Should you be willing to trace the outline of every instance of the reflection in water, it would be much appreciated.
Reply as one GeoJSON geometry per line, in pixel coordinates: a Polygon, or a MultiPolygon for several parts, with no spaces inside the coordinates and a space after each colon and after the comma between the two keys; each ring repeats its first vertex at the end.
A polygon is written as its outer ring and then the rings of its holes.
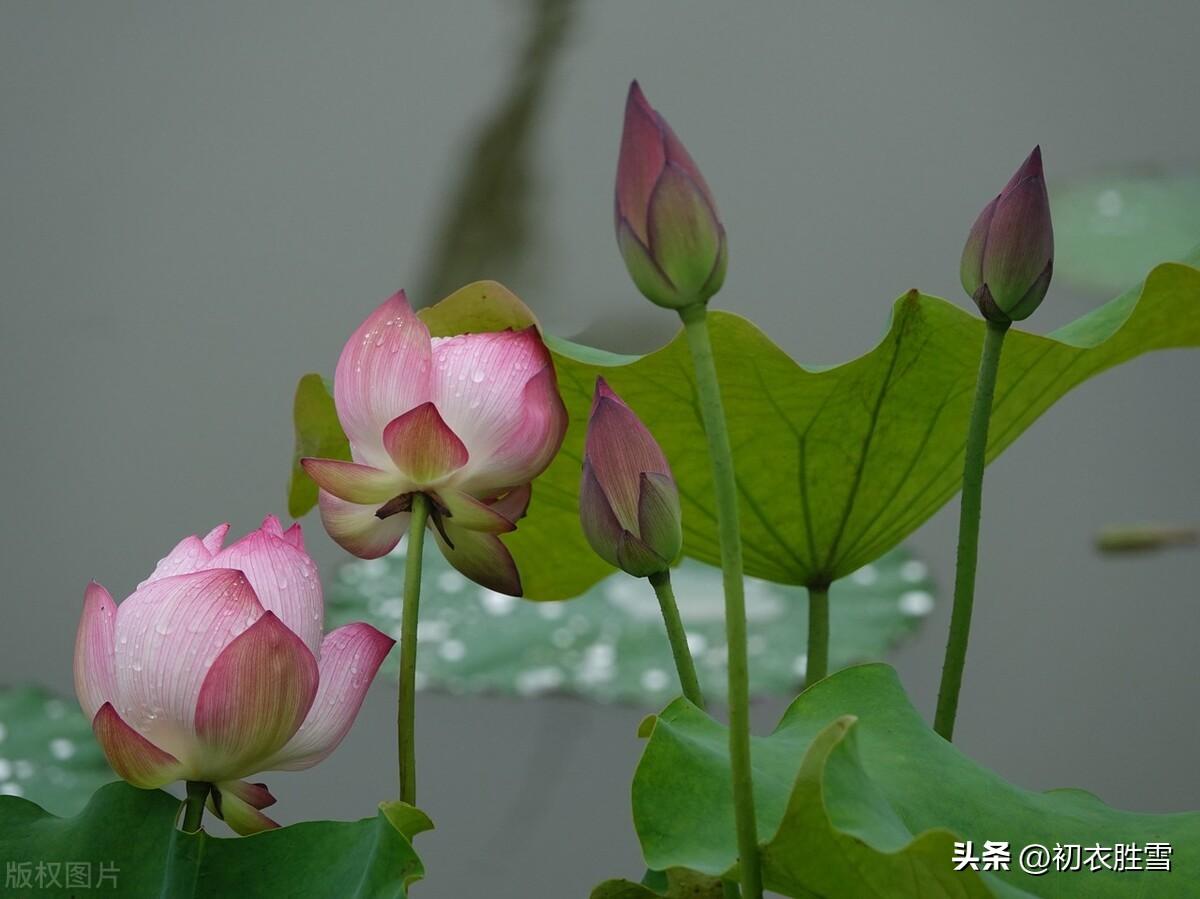
{"type": "Polygon", "coordinates": [[[478,130],[438,229],[428,266],[420,282],[417,305],[428,305],[468,282],[486,278],[515,283],[532,256],[530,251],[536,240],[532,211],[538,196],[535,157],[536,126],[542,118],[548,85],[579,7],[579,0],[530,0],[530,27],[509,82],[509,92],[478,130]]]}

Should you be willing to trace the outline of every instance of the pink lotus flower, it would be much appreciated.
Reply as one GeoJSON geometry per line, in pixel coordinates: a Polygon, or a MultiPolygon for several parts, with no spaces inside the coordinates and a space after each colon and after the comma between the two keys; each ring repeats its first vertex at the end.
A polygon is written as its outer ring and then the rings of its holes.
{"type": "Polygon", "coordinates": [[[580,511],[583,530],[594,551],[611,564],[636,577],[646,577],[667,571],[682,549],[681,513],[678,492],[669,464],[654,437],[635,414],[601,377],[597,379],[588,425],[580,495],[580,511]]]}
{"type": "Polygon", "coordinates": [[[561,445],[568,421],[549,354],[535,328],[434,338],[400,291],[380,306],[356,330],[344,348],[335,371],[334,397],[338,415],[351,447],[353,462],[308,458],[300,461],[318,486],[321,518],[332,539],[360,558],[376,558],[391,551],[407,531],[413,494],[421,493],[431,498],[431,529],[446,559],[467,577],[493,590],[520,596],[522,587],[515,562],[497,535],[514,530],[529,505],[531,481],[549,465],[561,445]]]}
{"type": "Polygon", "coordinates": [[[615,208],[618,245],[629,272],[639,290],[655,304],[676,309],[707,301],[723,285],[727,261],[727,240],[711,192],[693,160],[664,118],[649,104],[636,81],[631,84],[627,99],[616,181],[615,208]]]}
{"type": "Polygon", "coordinates": [[[260,811],[275,801],[264,785],[242,780],[260,771],[305,769],[328,757],[349,730],[371,681],[394,641],[366,623],[349,624],[322,636],[323,598],[315,565],[305,551],[299,524],[285,531],[273,515],[259,529],[222,549],[228,523],[201,537],[184,538],[119,607],[102,585],[88,585],[76,641],[74,669],[77,697],[115,773],[136,787],[151,789],[179,780],[211,782],[210,809],[244,835],[278,825],[260,811]]]}

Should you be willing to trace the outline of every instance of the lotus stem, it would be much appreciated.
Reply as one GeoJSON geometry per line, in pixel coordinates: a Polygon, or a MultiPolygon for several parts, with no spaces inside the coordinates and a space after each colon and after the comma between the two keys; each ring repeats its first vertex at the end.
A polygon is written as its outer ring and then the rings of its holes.
{"type": "Polygon", "coordinates": [[[699,682],[693,658],[688,645],[686,634],[679,612],[668,570],[652,575],[648,579],[658,599],[672,652],[683,695],[687,700],[701,709],[705,709],[705,703],[699,682]]]}
{"type": "Polygon", "coordinates": [[[412,498],[407,549],[400,643],[399,693],[397,715],[400,800],[414,806],[416,799],[415,700],[415,686],[418,619],[422,572],[422,559],[424,535],[429,511],[429,500],[423,493],[416,493],[412,498]]]}
{"type": "Polygon", "coordinates": [[[953,607],[934,723],[934,730],[948,741],[952,740],[969,638],[977,566],[983,480],[990,417],[1003,342],[1011,323],[987,321],[975,396],[969,423],[965,452],[953,607]]]}
{"type": "Polygon", "coordinates": [[[805,685],[809,686],[826,676],[828,672],[830,628],[828,584],[808,587],[809,606],[808,611],[808,630],[805,678],[805,685]]]}
{"type": "Polygon", "coordinates": [[[212,785],[205,781],[186,781],[186,797],[184,801],[184,815],[181,830],[186,833],[196,833],[201,829],[206,801],[212,785]]]}
{"type": "Polygon", "coordinates": [[[701,414],[708,442],[712,467],[723,577],[728,661],[729,744],[733,789],[733,797],[743,899],[762,899],[762,885],[753,799],[749,721],[748,660],[742,553],[739,528],[737,489],[730,445],[707,321],[707,311],[704,303],[696,303],[679,310],[693,362],[701,414]]]}

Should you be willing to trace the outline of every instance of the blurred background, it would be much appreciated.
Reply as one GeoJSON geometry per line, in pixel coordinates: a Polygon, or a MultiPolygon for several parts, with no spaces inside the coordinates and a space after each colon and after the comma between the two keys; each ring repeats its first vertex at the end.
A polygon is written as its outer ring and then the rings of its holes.
{"type": "MultiPolygon", "coordinates": [[[[610,198],[625,90],[635,76],[692,150],[716,195],[732,244],[728,280],[715,305],[750,316],[804,365],[833,364],[863,353],[882,335],[893,298],[912,286],[966,304],[957,282],[958,257],[969,223],[1035,143],[1042,144],[1053,198],[1077,190],[1079,216],[1118,225],[1098,237],[1142,239],[1151,257],[1133,259],[1133,277],[1200,239],[1190,228],[1200,137],[1195,101],[1200,7],[1193,2],[909,3],[900,8],[851,4],[442,0],[439,4],[8,2],[0,6],[0,360],[4,501],[0,562],[5,581],[0,684],[35,680],[71,697],[71,652],[84,584],[95,577],[121,599],[181,537],[229,519],[238,533],[285,509],[294,382],[307,370],[331,371],[344,340],[369,309],[401,286],[421,305],[478,276],[502,279],[530,304],[548,330],[618,351],[643,352],[670,339],[676,319],[636,296],[614,246],[610,198]],[[1103,185],[1116,177],[1170,184],[1147,214],[1128,215],[1129,195],[1103,185]],[[1152,229],[1168,219],[1184,246],[1166,246],[1152,229]]],[[[962,750],[1025,788],[1085,787],[1119,808],[1164,812],[1199,808],[1196,646],[1200,554],[1185,551],[1115,559],[1091,548],[1095,530],[1137,520],[1190,523],[1199,516],[1197,354],[1177,351],[1146,356],[1079,387],[991,467],[974,633],[956,739],[962,750]]],[[[603,878],[641,873],[627,790],[640,750],[635,725],[648,709],[567,699],[422,696],[418,708],[422,802],[439,827],[416,841],[429,873],[417,896],[578,897],[603,878]]],[[[279,820],[366,816],[394,789],[393,687],[377,683],[342,749],[311,773],[270,776],[279,820]]],[[[949,608],[944,594],[921,632],[890,655],[917,707],[931,717],[949,608]]],[[[1095,279],[1059,277],[1029,328],[1045,333],[1121,291],[1124,268],[1095,279]]],[[[909,540],[937,582],[951,581],[957,510],[951,502],[909,540]]],[[[328,578],[345,558],[311,517],[306,539],[328,578]]],[[[774,698],[755,705],[756,729],[767,732],[787,703],[774,698]]],[[[1076,269],[1113,260],[1086,240],[1076,246],[1076,269]]]]}

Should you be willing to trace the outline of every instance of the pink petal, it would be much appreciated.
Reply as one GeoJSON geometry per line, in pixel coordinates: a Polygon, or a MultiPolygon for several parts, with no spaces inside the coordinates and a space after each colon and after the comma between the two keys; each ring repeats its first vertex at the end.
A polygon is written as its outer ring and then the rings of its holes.
{"type": "Polygon", "coordinates": [[[290,544],[302,552],[306,552],[305,542],[303,536],[302,528],[299,522],[294,522],[282,535],[282,539],[290,544]]]}
{"type": "Polygon", "coordinates": [[[621,527],[635,534],[639,533],[638,516],[642,473],[671,476],[670,467],[658,443],[636,415],[602,378],[598,378],[589,419],[585,447],[585,459],[590,465],[594,475],[621,527]]]}
{"type": "Polygon", "coordinates": [[[128,725],[117,712],[111,703],[105,702],[92,720],[93,731],[111,767],[122,779],[139,788],[154,789],[181,778],[183,774],[183,766],[174,756],[156,746],[128,725]]]}
{"type": "Polygon", "coordinates": [[[440,489],[436,497],[447,510],[445,518],[453,523],[454,527],[496,534],[510,532],[516,529],[516,525],[493,506],[476,499],[468,494],[452,489],[440,489]]]}
{"type": "Polygon", "coordinates": [[[188,764],[195,746],[193,726],[197,700],[206,674],[220,652],[264,613],[246,575],[239,571],[215,569],[156,580],[140,588],[118,607],[115,627],[116,707],[129,725],[188,764]]]}
{"type": "Polygon", "coordinates": [[[232,794],[255,809],[262,809],[274,805],[277,801],[264,783],[253,783],[243,780],[231,780],[217,784],[220,788],[223,795],[232,794]]]}
{"type": "Polygon", "coordinates": [[[349,730],[358,712],[366,692],[379,668],[395,641],[368,624],[353,623],[336,629],[327,635],[322,643],[320,659],[320,679],[316,698],[307,717],[295,735],[265,767],[278,770],[300,770],[316,764],[333,752],[349,730]]]}
{"type": "Polygon", "coordinates": [[[381,504],[401,493],[411,490],[412,486],[393,469],[386,471],[363,464],[345,461],[311,458],[302,458],[300,462],[307,474],[323,489],[344,501],[361,504],[381,504]]]}
{"type": "Polygon", "coordinates": [[[312,458],[302,458],[301,464],[306,472],[322,489],[347,502],[379,505],[400,494],[412,490],[412,485],[393,468],[386,471],[355,462],[312,458]]]}
{"type": "Polygon", "coordinates": [[[635,80],[630,86],[627,98],[616,180],[616,207],[618,220],[623,217],[643,243],[647,243],[646,218],[650,195],[667,160],[665,144],[664,123],[647,101],[638,84],[635,80]]]}
{"type": "Polygon", "coordinates": [[[273,514],[269,514],[264,519],[259,529],[272,536],[281,537],[283,533],[282,525],[278,517],[273,514]]]}
{"type": "Polygon", "coordinates": [[[94,718],[101,706],[114,700],[116,693],[114,642],[116,605],[107,590],[96,582],[91,582],[85,590],[83,610],[77,631],[74,656],[74,677],[76,691],[82,710],[89,719],[94,718]]]}
{"type": "Polygon", "coordinates": [[[524,484],[514,488],[490,503],[491,508],[502,515],[514,524],[526,515],[531,498],[532,488],[530,484],[524,484]]]}
{"type": "Polygon", "coordinates": [[[665,167],[651,197],[647,224],[649,239],[647,245],[650,255],[681,297],[707,299],[702,290],[708,283],[722,257],[724,233],[715,210],[698,182],[672,162],[665,167]]]}
{"type": "Polygon", "coordinates": [[[620,566],[620,561],[617,552],[624,530],[614,514],[610,503],[598,481],[591,465],[585,458],[581,480],[579,504],[582,529],[589,544],[596,553],[611,565],[620,566]]]}
{"type": "Polygon", "coordinates": [[[532,481],[550,463],[560,446],[567,422],[550,356],[534,327],[516,331],[467,334],[434,342],[436,378],[432,386],[436,405],[447,423],[465,443],[471,460],[455,479],[455,485],[479,497],[532,481]]]}
{"type": "Polygon", "coordinates": [[[445,422],[434,403],[426,402],[412,409],[388,423],[383,433],[383,443],[395,466],[407,480],[416,486],[430,485],[464,466],[468,460],[468,450],[459,437],[445,422]]]}
{"type": "Polygon", "coordinates": [[[331,538],[347,551],[360,558],[372,559],[384,556],[394,548],[407,531],[409,516],[408,512],[401,512],[381,519],[376,516],[377,506],[348,503],[322,490],[319,494],[319,508],[322,521],[331,538]]]}
{"type": "Polygon", "coordinates": [[[452,544],[452,548],[436,529],[431,528],[435,539],[445,558],[461,573],[480,585],[499,592],[514,596],[522,595],[520,575],[511,554],[496,535],[459,528],[447,521],[444,528],[452,544]]]}
{"type": "Polygon", "coordinates": [[[215,567],[239,570],[245,574],[263,608],[274,613],[315,653],[319,649],[323,627],[323,599],[320,579],[315,565],[308,555],[282,538],[282,531],[277,520],[272,528],[268,525],[248,534],[216,555],[211,564],[215,567]]]}
{"type": "Polygon", "coordinates": [[[355,459],[383,468],[389,463],[383,448],[382,433],[387,424],[405,412],[430,399],[429,385],[431,352],[429,330],[412,311],[402,290],[386,301],[367,317],[345,345],[335,371],[334,398],[339,418],[350,442],[355,459]]]}
{"type": "Polygon", "coordinates": [[[209,795],[207,806],[212,813],[223,820],[239,835],[246,836],[279,827],[278,823],[259,810],[275,802],[263,784],[249,784],[244,781],[226,781],[214,784],[214,791],[209,795]],[[261,805],[257,804],[261,799],[259,791],[266,794],[270,801],[261,805]]]}
{"type": "Polygon", "coordinates": [[[210,554],[215,554],[221,550],[224,540],[230,528],[229,523],[223,523],[213,528],[201,541],[210,554]]]}
{"type": "Polygon", "coordinates": [[[213,553],[206,544],[208,537],[203,541],[195,535],[183,539],[164,557],[160,559],[152,573],[138,585],[138,589],[159,579],[203,570],[208,567],[213,553]]]}
{"type": "Polygon", "coordinates": [[[312,652],[273,612],[267,612],[222,650],[203,681],[195,712],[195,730],[204,747],[203,757],[198,763],[212,781],[225,780],[262,770],[260,765],[291,739],[310,710],[318,687],[318,664],[312,652]]]}

